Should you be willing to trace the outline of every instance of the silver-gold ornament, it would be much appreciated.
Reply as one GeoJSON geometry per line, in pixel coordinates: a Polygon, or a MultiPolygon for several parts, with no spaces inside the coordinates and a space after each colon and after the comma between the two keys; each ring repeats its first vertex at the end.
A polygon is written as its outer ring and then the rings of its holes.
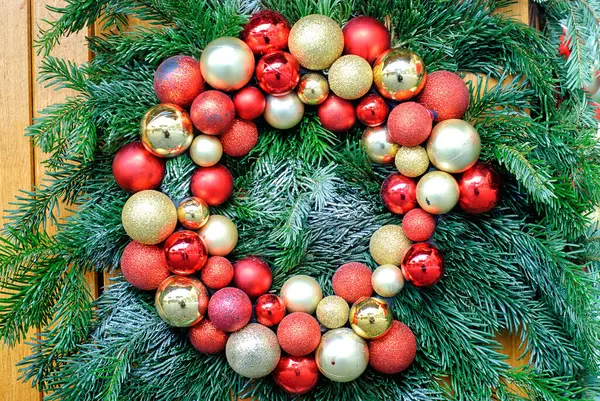
{"type": "Polygon", "coordinates": [[[278,96],[268,95],[266,101],[266,107],[263,115],[267,123],[273,127],[279,129],[288,129],[293,127],[301,121],[304,115],[304,103],[299,98],[296,92],[293,91],[283,96],[278,96]]]}
{"type": "Polygon", "coordinates": [[[390,328],[393,321],[392,312],[387,302],[382,299],[371,297],[364,297],[355,302],[349,312],[349,318],[350,324],[355,333],[366,339],[375,339],[384,336],[390,328]]]}
{"type": "Polygon", "coordinates": [[[371,279],[372,285],[375,292],[382,297],[392,297],[398,294],[402,289],[404,285],[404,278],[400,267],[390,264],[380,266],[374,270],[371,279]]]}
{"type": "Polygon", "coordinates": [[[318,105],[325,101],[329,93],[329,85],[327,80],[323,75],[316,73],[309,73],[302,76],[296,89],[299,99],[304,103],[308,105],[318,105]]]}
{"type": "Polygon", "coordinates": [[[441,171],[433,171],[424,175],[418,182],[416,191],[417,201],[422,209],[431,214],[443,214],[449,212],[457,204],[459,197],[459,186],[455,179],[448,173],[441,171]]]}
{"type": "Polygon", "coordinates": [[[175,230],[177,223],[177,211],[175,206],[168,196],[159,191],[151,190],[145,190],[133,194],[126,202],[122,210],[122,223],[126,232],[133,240],[146,245],[153,245],[164,241],[175,230]]]}
{"type": "Polygon", "coordinates": [[[274,370],[278,363],[281,355],[280,347],[275,333],[268,328],[260,324],[254,323],[250,323],[242,329],[231,334],[228,339],[226,345],[226,358],[229,365],[235,372],[244,377],[251,378],[256,378],[263,377],[269,374],[274,370]]]}
{"type": "Polygon", "coordinates": [[[191,230],[196,230],[202,227],[208,221],[209,215],[209,207],[204,200],[194,196],[183,199],[177,208],[177,213],[178,219],[182,226],[191,230]]]}
{"type": "Polygon", "coordinates": [[[457,119],[451,119],[440,122],[436,125],[431,133],[427,143],[427,153],[432,164],[440,170],[450,173],[460,173],[466,171],[476,163],[479,157],[481,146],[481,141],[479,135],[474,127],[466,121],[457,119]]]}
{"type": "Polygon", "coordinates": [[[418,94],[424,88],[426,81],[426,71],[425,66],[421,57],[411,50],[405,48],[389,49],[378,57],[373,66],[373,80],[379,92],[386,98],[398,101],[408,100],[418,94]]]}
{"type": "Polygon", "coordinates": [[[199,322],[204,316],[206,312],[209,298],[206,288],[201,281],[192,277],[173,275],[164,280],[159,286],[155,295],[155,303],[156,309],[160,317],[168,324],[175,327],[189,327],[199,322]]]}
{"type": "Polygon", "coordinates": [[[191,159],[198,165],[202,167],[209,167],[218,163],[222,156],[223,152],[223,147],[218,137],[211,135],[200,134],[194,138],[189,150],[191,159]]]}
{"type": "Polygon", "coordinates": [[[322,336],[321,341],[315,353],[315,360],[320,371],[324,376],[333,381],[340,382],[348,382],[356,379],[366,370],[369,359],[369,349],[366,342],[352,330],[348,328],[338,328],[327,332],[322,336]]]}
{"type": "Polygon", "coordinates": [[[374,127],[367,127],[363,132],[361,143],[370,160],[375,163],[382,164],[388,164],[394,161],[395,156],[399,149],[399,145],[388,141],[388,133],[386,125],[374,127]]]}
{"type": "Polygon", "coordinates": [[[192,121],[188,113],[182,107],[172,104],[159,104],[149,109],[141,120],[140,130],[141,140],[145,148],[151,153],[158,157],[169,158],[177,156],[186,151],[190,146],[194,137],[192,121]]]}
{"type": "Polygon", "coordinates": [[[332,19],[326,16],[317,14],[313,14],[304,17],[299,20],[293,25],[288,38],[288,45],[290,52],[298,62],[302,66],[310,70],[322,70],[330,67],[332,63],[340,57],[344,48],[344,38],[343,33],[339,25],[332,19]]]}
{"type": "Polygon", "coordinates": [[[304,312],[309,314],[313,314],[323,297],[321,288],[319,284],[314,278],[304,275],[297,275],[289,278],[283,285],[280,292],[280,296],[283,300],[288,313],[295,312],[304,312]]]}
{"type": "Polygon", "coordinates": [[[255,64],[254,54],[248,45],[243,41],[234,37],[223,36],[212,41],[207,45],[202,53],[200,60],[201,73],[205,80],[212,88],[223,91],[230,91],[239,89],[246,85],[253,75],[255,64]]]}
{"type": "Polygon", "coordinates": [[[335,61],[331,66],[328,73],[328,77],[330,89],[338,96],[344,99],[351,100],[357,99],[365,95],[371,88],[373,81],[373,75],[371,67],[367,61],[360,56],[352,55],[344,55],[335,61]]]}
{"type": "Polygon", "coordinates": [[[324,297],[318,304],[316,311],[316,315],[319,322],[325,327],[329,329],[335,329],[344,326],[348,321],[349,311],[350,309],[347,302],[342,298],[335,295],[324,297]]]}
{"type": "Polygon", "coordinates": [[[198,234],[203,238],[207,246],[209,255],[216,256],[224,256],[230,253],[236,247],[238,240],[238,231],[236,226],[228,217],[221,215],[211,215],[203,226],[198,230],[198,234]]]}

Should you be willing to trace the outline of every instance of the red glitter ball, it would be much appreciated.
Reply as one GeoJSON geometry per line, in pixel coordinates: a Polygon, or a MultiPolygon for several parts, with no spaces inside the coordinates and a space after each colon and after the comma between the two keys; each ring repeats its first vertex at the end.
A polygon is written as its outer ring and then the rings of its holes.
{"type": "Polygon", "coordinates": [[[284,302],[279,296],[272,294],[265,294],[260,296],[257,300],[255,308],[255,312],[258,323],[268,327],[277,325],[284,317],[286,312],[286,308],[284,302]]]}
{"type": "Polygon", "coordinates": [[[271,10],[261,10],[252,16],[247,24],[243,28],[241,37],[255,54],[262,55],[278,50],[283,50],[287,48],[288,38],[291,29],[289,24],[285,18],[280,14],[271,10]]]}
{"type": "Polygon", "coordinates": [[[382,337],[369,342],[369,363],[372,368],[382,373],[389,374],[393,374],[401,372],[408,368],[414,360],[416,355],[417,345],[416,339],[412,331],[404,324],[396,320],[394,320],[388,333],[382,337]]]}
{"type": "Polygon", "coordinates": [[[402,146],[413,147],[423,143],[429,136],[432,130],[432,117],[428,110],[420,104],[413,102],[406,102],[398,105],[390,112],[387,125],[390,140],[402,146]]]}
{"type": "Polygon", "coordinates": [[[253,122],[236,118],[230,128],[219,137],[223,148],[223,152],[228,155],[234,157],[239,157],[247,155],[254,147],[258,140],[258,130],[256,126],[253,122]]]}
{"type": "Polygon", "coordinates": [[[433,234],[435,230],[435,220],[432,215],[419,208],[415,208],[406,213],[402,221],[402,228],[405,234],[411,241],[418,242],[422,242],[428,240],[433,234]]]}
{"type": "Polygon", "coordinates": [[[357,262],[351,262],[343,265],[338,268],[335,273],[332,280],[332,284],[335,295],[342,297],[345,300],[350,303],[356,302],[359,298],[371,296],[373,291],[371,281],[372,271],[364,264],[357,262]]]}
{"type": "Polygon", "coordinates": [[[231,125],[235,116],[235,107],[233,101],[226,95],[219,91],[213,90],[209,90],[196,97],[191,106],[190,113],[191,119],[195,127],[204,134],[213,135],[217,135],[226,131],[231,125]]]}
{"type": "Polygon", "coordinates": [[[231,195],[233,191],[233,177],[228,169],[221,164],[217,164],[209,167],[199,167],[193,174],[191,180],[191,191],[193,195],[202,199],[210,206],[216,206],[225,202],[231,195]]]}
{"type": "Polygon", "coordinates": [[[436,122],[443,121],[449,119],[461,119],[468,108],[470,100],[469,90],[462,78],[456,74],[448,71],[437,71],[429,74],[424,88],[417,99],[418,102],[428,109],[435,111],[437,114],[436,122]]]}
{"type": "Polygon", "coordinates": [[[251,120],[256,119],[262,115],[266,107],[266,100],[264,95],[257,87],[248,86],[243,88],[234,95],[233,98],[236,114],[240,119],[251,120]]]}
{"type": "Polygon", "coordinates": [[[196,232],[188,230],[182,230],[171,234],[164,243],[164,249],[169,269],[175,274],[182,275],[189,275],[195,273],[203,267],[208,257],[208,250],[205,242],[203,238],[199,236],[196,232]]]}
{"type": "Polygon", "coordinates": [[[206,286],[212,289],[219,289],[227,286],[233,278],[233,267],[229,260],[221,256],[210,256],[208,259],[204,267],[201,271],[201,279],[206,286]]]}
{"type": "Polygon", "coordinates": [[[255,256],[250,256],[243,259],[239,260],[233,264],[234,272],[233,282],[236,287],[244,291],[249,297],[257,297],[267,292],[270,288],[272,281],[272,276],[271,269],[265,261],[255,256]]]}
{"type": "Polygon", "coordinates": [[[393,173],[386,178],[382,184],[380,194],[385,207],[393,213],[398,214],[404,214],[413,209],[417,206],[416,191],[416,183],[414,179],[405,176],[399,173],[393,173]]]}
{"type": "Polygon", "coordinates": [[[300,79],[299,68],[299,64],[291,54],[281,51],[276,51],[267,54],[260,59],[256,68],[256,76],[259,86],[266,92],[273,95],[284,95],[292,91],[296,86],[300,79]]]}
{"type": "Polygon", "coordinates": [[[224,350],[225,348],[228,337],[227,333],[219,329],[209,320],[205,318],[197,324],[189,328],[188,334],[191,344],[200,352],[206,354],[216,354],[224,350]]]}
{"type": "Polygon", "coordinates": [[[319,324],[315,318],[304,312],[294,312],[284,317],[277,329],[277,338],[282,349],[289,354],[295,356],[303,356],[309,354],[315,350],[319,344],[321,337],[321,333],[319,324]]]}
{"type": "Polygon", "coordinates": [[[142,290],[156,290],[162,282],[171,275],[167,265],[166,257],[162,248],[154,245],[146,245],[133,241],[124,248],[120,263],[121,270],[126,281],[133,285],[133,286],[142,290]]]}
{"type": "Polygon", "coordinates": [[[458,182],[460,193],[459,202],[460,206],[466,213],[475,214],[485,213],[493,209],[497,204],[499,200],[501,191],[501,180],[500,176],[496,171],[486,164],[479,162],[462,174],[458,182]]]}
{"type": "Polygon", "coordinates": [[[320,373],[313,355],[298,357],[296,356],[282,355],[278,364],[272,374],[275,381],[282,389],[291,394],[295,395],[304,394],[311,390],[317,384],[320,373]]]}
{"type": "Polygon", "coordinates": [[[389,113],[389,109],[384,98],[376,94],[369,94],[360,101],[356,108],[356,113],[360,122],[367,126],[372,127],[378,126],[385,123],[389,113]]]}
{"type": "Polygon", "coordinates": [[[366,16],[361,16],[350,19],[343,28],[344,40],[344,54],[352,54],[357,55],[367,60],[371,64],[385,51],[390,48],[390,34],[388,30],[382,22],[374,18],[366,16]]]}
{"type": "Polygon", "coordinates": [[[343,132],[352,128],[356,122],[356,114],[353,104],[348,100],[343,99],[333,94],[330,94],[325,101],[318,106],[317,113],[323,127],[328,130],[334,132],[343,132]]]}
{"type": "Polygon", "coordinates": [[[208,317],[217,328],[226,332],[233,332],[239,330],[249,323],[252,313],[252,304],[248,296],[242,290],[231,287],[226,287],[219,290],[213,294],[209,301],[208,308],[208,317]]]}
{"type": "Polygon", "coordinates": [[[417,287],[427,287],[437,284],[443,276],[445,269],[443,256],[440,250],[434,246],[428,243],[418,243],[412,245],[404,256],[401,268],[405,279],[417,287]]]}
{"type": "Polygon", "coordinates": [[[112,167],[113,175],[117,184],[122,188],[128,191],[133,192],[158,188],[163,180],[165,171],[165,164],[164,160],[151,154],[140,142],[132,142],[122,147],[116,154],[113,160],[112,167]]]}
{"type": "Polygon", "coordinates": [[[185,108],[189,107],[197,96],[205,90],[205,83],[200,68],[199,62],[190,56],[180,55],[168,58],[160,64],[155,73],[154,80],[154,88],[157,96],[161,103],[172,103],[185,108]]]}

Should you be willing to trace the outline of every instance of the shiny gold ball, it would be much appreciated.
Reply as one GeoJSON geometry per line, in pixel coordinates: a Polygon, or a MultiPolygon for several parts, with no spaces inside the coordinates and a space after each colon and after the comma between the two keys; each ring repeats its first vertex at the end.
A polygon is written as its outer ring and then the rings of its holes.
{"type": "Polygon", "coordinates": [[[322,299],[317,306],[316,313],[317,318],[323,326],[329,329],[333,329],[341,327],[347,323],[350,309],[347,302],[343,298],[333,295],[332,296],[328,296],[322,299]]]}
{"type": "Polygon", "coordinates": [[[432,131],[427,143],[427,153],[429,158],[434,166],[443,171],[450,173],[458,173],[466,171],[476,163],[479,157],[481,146],[481,141],[479,135],[476,130],[472,125],[465,121],[457,119],[451,119],[440,122],[436,125],[432,131]]]}
{"type": "Polygon", "coordinates": [[[198,234],[205,240],[208,250],[209,255],[216,256],[224,256],[230,253],[234,249],[237,244],[238,238],[238,231],[236,226],[228,217],[221,215],[211,215],[203,226],[198,230],[198,234]]]}
{"type": "Polygon", "coordinates": [[[253,52],[245,42],[237,38],[228,36],[222,36],[212,41],[207,45],[202,53],[200,60],[200,66],[202,75],[205,80],[213,89],[224,91],[230,91],[239,89],[246,85],[253,75],[255,66],[255,60],[253,52]]]}
{"type": "Polygon", "coordinates": [[[441,171],[434,171],[426,174],[421,178],[417,184],[417,201],[423,210],[432,214],[443,214],[452,210],[458,201],[459,197],[459,188],[455,179],[448,173],[441,171]]]}
{"type": "Polygon", "coordinates": [[[426,79],[426,71],[425,66],[421,57],[411,50],[404,48],[398,48],[389,50],[378,57],[374,64],[373,71],[373,80],[378,90],[384,97],[395,100],[400,101],[408,100],[416,95],[422,90],[425,85],[426,79]]]}
{"type": "Polygon", "coordinates": [[[122,223],[125,230],[132,239],[140,243],[148,245],[158,244],[166,239],[174,230],[177,224],[177,211],[175,206],[168,196],[160,192],[153,190],[145,190],[133,194],[126,202],[122,211],[122,223]]]}
{"type": "Polygon", "coordinates": [[[372,297],[367,297],[357,300],[350,310],[349,317],[350,324],[355,333],[366,339],[375,339],[381,337],[387,333],[391,326],[393,318],[390,308],[387,302],[381,299],[372,297]]]}
{"type": "Polygon", "coordinates": [[[223,147],[218,137],[211,135],[201,134],[195,137],[189,149],[191,159],[198,165],[202,167],[209,167],[218,163],[222,156],[223,152],[223,147]]]}
{"type": "Polygon", "coordinates": [[[403,231],[401,226],[395,225],[386,225],[379,228],[371,237],[369,247],[370,253],[374,260],[380,265],[391,264],[399,267],[403,258],[407,251],[411,247],[412,243],[406,236],[403,231]]]}
{"type": "Polygon", "coordinates": [[[371,66],[366,60],[359,56],[353,55],[344,55],[335,61],[331,66],[328,73],[329,84],[332,91],[338,96],[344,99],[352,100],[357,99],[365,95],[370,89],[373,82],[373,75],[371,66]]]}
{"type": "Polygon", "coordinates": [[[392,162],[399,148],[397,144],[388,141],[388,132],[386,126],[378,126],[376,127],[367,127],[363,132],[361,140],[362,145],[370,160],[375,163],[382,164],[388,164],[392,162]]]}
{"type": "Polygon", "coordinates": [[[345,327],[331,330],[323,335],[315,353],[315,360],[318,368],[323,375],[329,379],[336,382],[348,382],[356,379],[366,370],[369,360],[369,349],[367,343],[351,329],[345,327]]]}
{"type": "Polygon", "coordinates": [[[177,214],[179,222],[186,228],[192,230],[196,230],[202,227],[209,220],[209,208],[205,201],[200,198],[194,196],[183,199],[177,208],[177,214]]]}
{"type": "Polygon", "coordinates": [[[271,373],[276,367],[280,359],[281,351],[276,334],[270,329],[260,324],[255,323],[251,323],[241,329],[231,334],[226,343],[226,358],[229,365],[235,372],[244,377],[251,378],[256,378],[263,377],[271,373]]]}
{"type": "Polygon", "coordinates": [[[263,115],[266,122],[271,126],[278,129],[289,129],[297,125],[303,119],[305,108],[304,103],[301,102],[296,92],[293,91],[285,95],[279,96],[268,95],[266,99],[266,107],[263,115]]]}
{"type": "Polygon", "coordinates": [[[398,171],[402,174],[408,177],[417,177],[425,173],[429,166],[429,158],[426,150],[422,146],[408,147],[399,147],[399,149],[395,156],[395,164],[398,171]]]}
{"type": "Polygon", "coordinates": [[[142,119],[140,128],[141,140],[145,148],[151,153],[159,157],[169,158],[177,156],[185,152],[190,146],[194,137],[193,130],[193,126],[189,114],[182,108],[173,104],[160,104],[148,110],[142,119]]]}
{"type": "Polygon", "coordinates": [[[339,25],[332,19],[326,16],[317,14],[313,14],[300,19],[293,26],[290,32],[288,40],[289,51],[302,66],[310,70],[322,70],[330,67],[333,62],[341,56],[344,46],[344,39],[342,31],[339,25]]]}
{"type": "Polygon", "coordinates": [[[325,101],[329,93],[329,85],[327,80],[323,75],[315,73],[309,73],[302,76],[296,90],[299,98],[302,102],[308,105],[318,105],[325,101]]]}
{"type": "Polygon", "coordinates": [[[404,285],[404,278],[401,270],[399,267],[389,264],[388,264],[377,267],[372,274],[371,281],[374,291],[379,295],[383,297],[392,297],[398,294],[402,289],[404,285]]]}
{"type": "Polygon", "coordinates": [[[204,316],[206,312],[209,300],[207,290],[201,281],[192,277],[188,277],[173,275],[164,280],[159,286],[155,295],[155,303],[156,309],[160,317],[168,324],[175,327],[189,327],[199,322],[204,316]]]}
{"type": "Polygon", "coordinates": [[[313,314],[323,297],[321,288],[319,284],[314,278],[304,275],[297,275],[289,278],[282,287],[280,292],[280,296],[283,300],[288,313],[295,312],[304,312],[309,314],[313,314]]]}

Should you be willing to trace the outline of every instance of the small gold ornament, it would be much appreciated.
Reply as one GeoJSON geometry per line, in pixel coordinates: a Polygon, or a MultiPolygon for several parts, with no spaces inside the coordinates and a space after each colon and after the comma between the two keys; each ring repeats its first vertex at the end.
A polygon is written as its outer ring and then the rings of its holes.
{"type": "Polygon", "coordinates": [[[325,101],[329,93],[329,85],[327,80],[323,75],[315,73],[309,73],[302,76],[297,87],[297,93],[300,100],[307,105],[318,105],[325,101]]]}
{"type": "Polygon", "coordinates": [[[367,61],[361,57],[354,55],[344,55],[335,61],[331,66],[328,73],[328,77],[330,88],[336,95],[344,99],[352,100],[357,99],[365,95],[371,88],[373,81],[373,73],[371,67],[367,61]]]}
{"type": "Polygon", "coordinates": [[[132,239],[140,243],[147,245],[157,244],[165,240],[174,230],[177,224],[177,212],[175,206],[168,196],[158,191],[152,190],[145,190],[136,193],[127,200],[122,211],[122,223],[125,230],[132,239]]]}
{"type": "Polygon", "coordinates": [[[441,171],[434,171],[426,174],[421,178],[417,184],[417,201],[423,210],[432,214],[443,214],[448,212],[457,204],[459,197],[459,188],[455,179],[448,173],[441,171]]]}
{"type": "Polygon", "coordinates": [[[288,40],[288,44],[290,52],[299,63],[302,66],[310,70],[322,70],[328,68],[342,53],[344,46],[344,39],[342,31],[338,24],[332,19],[326,16],[317,14],[313,14],[302,18],[295,23],[290,32],[288,40]]]}
{"type": "Polygon", "coordinates": [[[305,106],[300,100],[296,92],[293,91],[285,95],[279,96],[268,95],[266,99],[266,107],[263,115],[267,123],[273,127],[279,129],[289,129],[300,123],[304,115],[305,106]]]}
{"type": "Polygon", "coordinates": [[[426,150],[422,146],[408,147],[402,146],[399,149],[395,156],[395,164],[398,171],[402,174],[408,177],[417,177],[425,173],[429,166],[429,158],[426,150]]]}
{"type": "Polygon", "coordinates": [[[379,295],[383,297],[392,297],[398,294],[402,289],[404,285],[404,278],[401,270],[399,267],[389,264],[380,266],[374,270],[371,280],[374,291],[379,295]]]}
{"type": "Polygon", "coordinates": [[[222,156],[223,148],[219,138],[212,135],[199,134],[194,139],[190,147],[190,157],[196,164],[202,167],[209,167],[218,163],[222,156]]]}
{"type": "Polygon", "coordinates": [[[412,242],[407,238],[400,225],[386,225],[379,228],[371,237],[369,246],[371,257],[380,265],[391,264],[396,266],[400,265],[404,256],[412,244],[412,242]]]}
{"type": "Polygon", "coordinates": [[[348,322],[349,310],[350,309],[347,302],[343,298],[333,295],[332,296],[328,296],[322,299],[317,306],[316,313],[317,318],[323,326],[329,329],[335,329],[343,326],[348,322]]]}
{"type": "Polygon", "coordinates": [[[375,339],[384,336],[390,328],[393,320],[392,313],[387,302],[381,299],[370,297],[366,297],[358,300],[354,304],[350,310],[349,318],[350,324],[355,333],[366,339],[375,339]]]}
{"type": "Polygon", "coordinates": [[[319,284],[314,278],[304,275],[297,275],[289,278],[281,288],[280,295],[284,302],[288,313],[295,312],[304,312],[309,314],[313,314],[323,297],[321,288],[319,284]]]}
{"type": "Polygon", "coordinates": [[[182,108],[173,104],[160,104],[153,107],[147,111],[142,120],[140,129],[141,135],[141,140],[145,148],[151,153],[159,157],[169,158],[177,156],[186,151],[191,145],[193,138],[193,126],[189,114],[182,108]]]}
{"type": "Polygon", "coordinates": [[[379,56],[374,65],[373,72],[374,82],[379,92],[385,97],[393,100],[402,101],[410,99],[419,93],[425,85],[426,79],[426,71],[425,66],[421,57],[411,50],[404,48],[398,48],[396,49],[391,49],[379,56]]]}
{"type": "Polygon", "coordinates": [[[164,280],[158,288],[155,297],[155,303],[156,309],[160,317],[168,324],[175,327],[189,327],[199,322],[204,316],[206,312],[209,300],[207,290],[201,281],[192,277],[188,277],[173,275],[164,280]]]}
{"type": "Polygon", "coordinates": [[[375,163],[382,164],[388,164],[392,162],[399,148],[397,144],[388,141],[388,132],[386,126],[378,126],[376,127],[367,127],[363,132],[361,140],[362,145],[370,160],[375,163]]]}
{"type": "Polygon", "coordinates": [[[315,353],[315,359],[317,366],[322,374],[329,379],[336,382],[349,382],[356,379],[366,370],[369,360],[369,349],[366,342],[352,330],[346,327],[331,330],[323,335],[315,353]]]}
{"type": "Polygon", "coordinates": [[[209,208],[205,201],[200,198],[191,196],[182,200],[177,209],[177,214],[179,222],[186,228],[192,230],[196,230],[202,227],[209,220],[209,208]]]}
{"type": "Polygon", "coordinates": [[[200,66],[202,75],[206,82],[214,89],[224,91],[230,91],[239,89],[246,85],[253,75],[255,66],[255,60],[253,52],[245,42],[235,37],[223,36],[212,41],[207,45],[202,53],[200,60],[200,66]]]}
{"type": "Polygon", "coordinates": [[[243,328],[231,334],[227,341],[225,350],[227,362],[234,371],[243,377],[252,378],[256,378],[263,377],[271,373],[276,367],[280,359],[281,351],[276,334],[270,329],[260,324],[254,323],[250,323],[243,328]]]}
{"type": "Polygon", "coordinates": [[[450,119],[441,122],[436,125],[432,131],[427,143],[427,153],[429,158],[434,166],[443,171],[450,173],[460,173],[466,171],[476,163],[479,157],[481,146],[481,141],[479,135],[474,127],[466,121],[457,119],[450,119]]]}
{"type": "Polygon", "coordinates": [[[211,215],[206,222],[197,233],[205,240],[207,246],[209,255],[216,256],[224,256],[230,253],[236,246],[238,239],[238,230],[234,223],[228,218],[222,215],[211,215]]]}

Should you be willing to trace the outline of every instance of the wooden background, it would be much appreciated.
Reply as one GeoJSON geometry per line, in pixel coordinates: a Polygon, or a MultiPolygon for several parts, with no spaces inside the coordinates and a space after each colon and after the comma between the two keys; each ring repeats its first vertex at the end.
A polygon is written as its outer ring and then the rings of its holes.
{"type": "MultiPolygon", "coordinates": [[[[28,139],[24,137],[24,130],[36,116],[37,111],[51,104],[62,101],[69,95],[68,91],[56,91],[39,84],[36,79],[41,60],[32,47],[33,42],[37,37],[39,28],[44,26],[44,20],[52,17],[51,13],[46,9],[46,5],[59,6],[63,4],[64,0],[0,0],[0,37],[3,43],[0,47],[0,118],[2,129],[0,135],[0,204],[5,211],[20,189],[30,189],[41,182],[44,174],[44,168],[40,163],[44,158],[44,154],[34,148],[28,139]]],[[[29,354],[29,347],[23,344],[10,349],[2,345],[0,349],[0,401],[30,401],[39,400],[44,396],[27,384],[18,380],[19,374],[16,365],[23,357],[29,354]]],[[[52,55],[67,58],[78,63],[87,62],[91,56],[85,45],[85,34],[94,32],[94,27],[90,27],[87,32],[82,32],[63,40],[52,55]]],[[[512,365],[520,365],[525,362],[518,359],[521,353],[518,349],[519,339],[500,332],[499,337],[512,365]]],[[[505,12],[529,24],[529,0],[519,0],[505,12]]],[[[102,276],[90,275],[88,279],[95,297],[101,290],[105,280],[102,276]]]]}

